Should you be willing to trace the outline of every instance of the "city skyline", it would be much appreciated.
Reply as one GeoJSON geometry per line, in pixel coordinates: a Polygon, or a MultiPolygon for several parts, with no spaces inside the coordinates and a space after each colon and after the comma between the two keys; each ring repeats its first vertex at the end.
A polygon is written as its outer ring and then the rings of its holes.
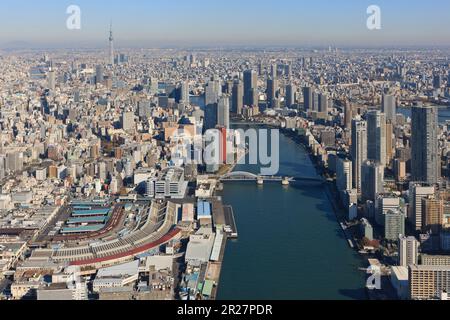
{"type": "Polygon", "coordinates": [[[59,1],[49,0],[36,3],[32,1],[17,3],[8,0],[3,2],[0,17],[0,48],[102,48],[108,46],[107,39],[111,20],[113,24],[115,38],[118,47],[187,47],[204,46],[208,47],[227,46],[297,46],[326,47],[330,46],[347,47],[419,46],[450,46],[450,40],[444,35],[450,24],[445,17],[450,5],[437,0],[425,3],[416,1],[350,1],[336,3],[323,0],[311,2],[286,0],[278,1],[275,7],[271,1],[247,1],[243,3],[233,0],[221,3],[198,0],[192,2],[174,1],[168,3],[158,0],[145,3],[138,1],[128,1],[126,7],[117,1],[108,2],[102,1],[59,1]],[[69,16],[66,11],[70,5],[78,5],[81,10],[81,30],[67,30],[66,21],[69,16]],[[367,30],[366,22],[369,16],[366,11],[370,5],[378,5],[381,10],[381,30],[367,30]]]}
{"type": "MultiPolygon", "coordinates": [[[[70,301],[173,301],[178,316],[271,316],[286,308],[272,308],[272,301],[351,300],[450,300],[450,23],[446,16],[450,5],[437,0],[422,4],[417,1],[326,0],[310,1],[279,0],[217,1],[195,0],[109,1],[3,1],[0,21],[0,300],[70,301]],[[206,306],[196,307],[194,301],[202,301],[206,306]],[[219,309],[211,302],[224,301],[219,309]]],[[[164,306],[164,318],[172,312],[164,306]]]]}

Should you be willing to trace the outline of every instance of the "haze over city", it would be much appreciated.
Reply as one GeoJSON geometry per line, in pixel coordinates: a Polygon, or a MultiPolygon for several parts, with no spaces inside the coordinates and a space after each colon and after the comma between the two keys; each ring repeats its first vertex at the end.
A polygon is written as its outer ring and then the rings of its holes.
{"type": "Polygon", "coordinates": [[[195,0],[191,1],[179,0],[170,1],[160,0],[145,1],[135,0],[127,1],[125,6],[123,1],[52,0],[44,1],[23,1],[3,0],[0,5],[0,46],[4,48],[28,47],[39,48],[80,48],[100,48],[107,45],[104,40],[112,20],[118,47],[138,47],[247,46],[325,46],[332,45],[344,47],[417,46],[450,46],[450,39],[446,33],[450,26],[450,21],[446,16],[450,9],[450,2],[437,0],[425,1],[350,0],[346,1],[319,0],[315,1],[281,0],[274,3],[268,0],[224,1],[195,0]],[[374,3],[382,9],[382,30],[371,31],[366,28],[366,8],[374,3]],[[64,26],[67,18],[66,9],[71,4],[80,6],[82,14],[82,30],[69,30],[64,26]]]}

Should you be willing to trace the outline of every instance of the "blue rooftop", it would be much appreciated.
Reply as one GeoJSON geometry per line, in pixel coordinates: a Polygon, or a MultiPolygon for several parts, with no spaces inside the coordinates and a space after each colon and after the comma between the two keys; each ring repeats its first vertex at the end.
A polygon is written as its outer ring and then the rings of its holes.
{"type": "Polygon", "coordinates": [[[207,217],[211,216],[211,204],[208,202],[203,201],[199,201],[197,207],[197,211],[198,217],[207,217]]]}
{"type": "Polygon", "coordinates": [[[76,217],[77,216],[89,216],[102,215],[106,215],[109,213],[110,209],[111,208],[108,208],[106,209],[85,210],[74,210],[72,214],[72,216],[76,217]]]}
{"type": "Polygon", "coordinates": [[[84,226],[78,227],[72,227],[64,228],[60,231],[64,234],[69,233],[78,233],[95,232],[100,230],[104,228],[104,224],[101,224],[99,225],[84,226]]]}
{"type": "Polygon", "coordinates": [[[69,224],[74,224],[91,223],[105,223],[106,219],[106,217],[104,216],[99,217],[93,216],[95,217],[87,217],[71,218],[66,222],[69,224]]]}

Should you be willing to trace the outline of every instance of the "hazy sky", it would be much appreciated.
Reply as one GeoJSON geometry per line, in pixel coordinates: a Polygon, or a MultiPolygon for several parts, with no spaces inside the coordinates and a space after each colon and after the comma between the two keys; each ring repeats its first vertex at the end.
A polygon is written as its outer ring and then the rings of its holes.
{"type": "Polygon", "coordinates": [[[421,45],[450,45],[450,1],[446,0],[254,0],[73,0],[0,0],[0,45],[6,46],[23,42],[34,46],[95,47],[103,47],[107,46],[109,24],[112,19],[116,46],[121,47],[130,46],[153,47],[167,46],[232,45],[297,45],[326,46],[331,45],[350,46],[421,45]],[[366,28],[367,13],[365,9],[372,4],[380,6],[382,11],[382,30],[370,31],[366,28]],[[81,30],[71,31],[66,28],[66,8],[73,3],[81,8],[81,30]]]}

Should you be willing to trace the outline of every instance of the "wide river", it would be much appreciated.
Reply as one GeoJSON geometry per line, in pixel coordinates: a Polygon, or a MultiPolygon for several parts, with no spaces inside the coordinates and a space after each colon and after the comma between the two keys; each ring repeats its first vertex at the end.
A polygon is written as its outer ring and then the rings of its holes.
{"type": "MultiPolygon", "coordinates": [[[[237,299],[307,299],[365,299],[365,274],[357,269],[363,265],[363,261],[354,250],[349,248],[333,212],[332,207],[326,195],[324,186],[294,186],[284,187],[279,183],[269,183],[259,187],[254,183],[227,183],[222,192],[224,203],[233,206],[239,235],[239,240],[228,242],[221,277],[218,299],[228,300],[237,299]]],[[[305,149],[280,133],[280,176],[301,176],[312,177],[316,175],[316,171],[305,149]]],[[[259,166],[239,165],[234,170],[259,173],[259,166]]]]}

